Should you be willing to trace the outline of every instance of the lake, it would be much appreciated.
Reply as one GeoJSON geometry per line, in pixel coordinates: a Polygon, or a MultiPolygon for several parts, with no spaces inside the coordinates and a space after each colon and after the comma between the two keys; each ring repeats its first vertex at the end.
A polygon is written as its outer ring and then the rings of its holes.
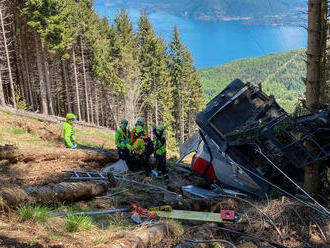
{"type": "MultiPolygon", "coordinates": [[[[307,31],[301,27],[279,26],[267,26],[247,25],[243,24],[238,21],[218,22],[206,22],[193,20],[164,13],[152,13],[148,15],[156,33],[167,41],[170,41],[174,26],[177,25],[182,38],[183,42],[191,51],[197,68],[207,67],[224,64],[241,58],[256,57],[274,53],[282,52],[307,46],[307,31]]],[[[112,7],[96,3],[94,7],[100,16],[107,16],[112,24],[116,13],[121,9],[118,7],[112,7]]],[[[137,21],[140,15],[139,11],[135,9],[129,9],[127,10],[135,28],[137,28],[137,21]]]]}

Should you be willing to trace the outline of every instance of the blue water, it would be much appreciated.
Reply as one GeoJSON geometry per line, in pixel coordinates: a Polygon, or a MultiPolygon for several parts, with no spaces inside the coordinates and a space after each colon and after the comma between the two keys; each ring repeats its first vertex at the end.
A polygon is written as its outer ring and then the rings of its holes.
{"type": "MultiPolygon", "coordinates": [[[[164,13],[151,13],[148,16],[157,34],[162,37],[168,42],[170,41],[174,26],[177,25],[183,42],[191,51],[197,68],[219,65],[235,60],[243,58],[263,56],[268,54],[282,52],[307,46],[307,31],[303,28],[299,27],[279,26],[266,26],[244,25],[237,21],[225,22],[207,22],[197,21],[164,13]]],[[[96,3],[94,7],[100,16],[107,16],[112,24],[116,13],[121,9],[120,8],[107,6],[96,3]]],[[[135,28],[137,28],[137,21],[140,15],[140,11],[133,9],[127,10],[135,28]]]]}

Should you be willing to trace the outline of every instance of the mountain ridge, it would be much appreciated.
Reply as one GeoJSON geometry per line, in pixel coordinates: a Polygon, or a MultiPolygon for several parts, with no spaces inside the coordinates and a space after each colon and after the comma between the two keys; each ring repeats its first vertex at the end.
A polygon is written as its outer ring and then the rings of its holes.
{"type": "Polygon", "coordinates": [[[303,13],[307,10],[307,5],[304,1],[298,0],[215,0],[152,0],[96,0],[94,4],[102,4],[127,8],[135,8],[148,13],[155,12],[164,12],[178,16],[181,16],[202,21],[224,21],[239,20],[245,23],[250,24],[279,25],[298,25],[305,24],[307,19],[307,15],[303,13]]]}
{"type": "Polygon", "coordinates": [[[220,66],[208,67],[200,69],[199,74],[202,81],[205,94],[208,101],[210,100],[224,89],[230,82],[236,78],[239,78],[245,82],[250,82],[255,84],[262,83],[263,89],[267,94],[275,96],[278,103],[289,112],[293,111],[299,97],[303,97],[305,88],[303,78],[306,74],[305,55],[305,48],[294,50],[286,52],[272,54],[261,57],[249,58],[237,60],[220,66]]]}

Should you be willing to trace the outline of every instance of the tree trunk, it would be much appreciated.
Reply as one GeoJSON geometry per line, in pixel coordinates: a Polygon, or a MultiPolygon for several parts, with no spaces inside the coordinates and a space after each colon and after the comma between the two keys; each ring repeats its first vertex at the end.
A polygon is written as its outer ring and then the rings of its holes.
{"type": "MultiPolygon", "coordinates": [[[[307,60],[307,67],[306,90],[306,103],[307,107],[313,111],[316,111],[319,106],[320,102],[320,86],[322,82],[320,81],[322,77],[321,74],[321,63],[322,59],[321,48],[323,43],[322,38],[325,35],[320,35],[327,30],[322,30],[322,2],[327,0],[308,0],[308,37],[307,60]]],[[[304,188],[309,192],[314,195],[318,193],[321,186],[320,169],[320,163],[315,163],[306,166],[305,169],[304,188]]]]}
{"type": "Polygon", "coordinates": [[[180,94],[179,97],[179,143],[180,145],[184,143],[184,109],[183,98],[181,93],[178,94],[180,94]]]}
{"type": "Polygon", "coordinates": [[[17,206],[23,203],[39,203],[37,202],[46,203],[55,203],[67,201],[72,201],[84,199],[89,199],[106,193],[108,187],[105,182],[99,182],[95,183],[89,182],[64,182],[57,184],[53,185],[35,186],[29,186],[24,188],[6,189],[0,191],[0,196],[3,200],[6,206],[17,206]]]}
{"type": "Polygon", "coordinates": [[[44,64],[45,77],[46,89],[48,101],[49,113],[50,115],[54,115],[53,101],[51,84],[49,68],[49,65],[47,55],[48,52],[45,46],[42,45],[42,49],[43,47],[41,54],[42,54],[43,66],[44,64]]]}
{"type": "Polygon", "coordinates": [[[72,112],[72,108],[71,104],[70,95],[68,87],[69,82],[68,81],[68,77],[66,65],[66,61],[62,60],[62,70],[64,82],[65,98],[66,108],[67,106],[66,111],[70,113],[72,112]]]}
{"type": "Polygon", "coordinates": [[[12,161],[25,162],[39,161],[64,160],[75,160],[83,162],[100,162],[105,163],[114,162],[118,160],[118,154],[116,150],[101,150],[103,149],[95,150],[85,150],[77,149],[77,150],[62,148],[39,148],[37,149],[28,147],[24,148],[19,148],[11,146],[5,145],[7,146],[0,146],[0,160],[3,159],[12,161]]]}
{"type": "Polygon", "coordinates": [[[94,123],[95,125],[94,118],[95,115],[94,108],[93,96],[92,91],[93,91],[92,86],[93,85],[89,84],[89,97],[90,105],[89,103],[90,109],[91,119],[91,123],[94,123]]]}
{"type": "Polygon", "coordinates": [[[25,83],[28,91],[28,101],[33,110],[35,109],[35,107],[32,90],[32,84],[33,80],[30,76],[31,69],[30,71],[30,65],[31,65],[27,50],[28,48],[28,40],[26,39],[28,36],[27,31],[27,25],[25,24],[23,24],[22,29],[22,36],[24,39],[24,44],[22,45],[23,53],[23,57],[24,65],[26,72],[26,79],[25,83]]]}
{"type": "Polygon", "coordinates": [[[0,10],[0,20],[2,32],[3,37],[4,47],[6,59],[7,64],[8,68],[9,80],[11,94],[12,100],[11,98],[14,108],[16,108],[16,102],[15,95],[14,84],[12,74],[10,59],[10,57],[7,40],[5,26],[3,13],[3,9],[1,7],[0,10]]]}
{"type": "Polygon", "coordinates": [[[0,105],[6,105],[5,103],[5,99],[3,89],[2,77],[2,73],[0,69],[0,105]]]}
{"type": "Polygon", "coordinates": [[[148,247],[153,247],[162,241],[166,238],[175,238],[183,234],[181,233],[177,227],[176,229],[172,223],[162,222],[157,223],[153,224],[147,226],[141,227],[135,230],[129,234],[122,238],[116,240],[112,242],[109,246],[109,248],[117,248],[148,247]]]}
{"type": "Polygon", "coordinates": [[[76,101],[78,120],[81,120],[81,113],[80,104],[79,89],[79,85],[77,72],[76,61],[76,57],[74,48],[73,46],[72,51],[73,64],[74,70],[75,87],[76,99],[76,101]]]}
{"type": "Polygon", "coordinates": [[[43,52],[41,41],[39,38],[37,33],[36,32],[34,36],[35,38],[36,52],[37,62],[37,66],[39,79],[40,93],[41,109],[41,113],[48,115],[49,112],[48,111],[47,96],[45,78],[44,80],[43,66],[41,53],[43,52]]]}
{"type": "Polygon", "coordinates": [[[95,123],[98,127],[99,125],[99,104],[98,91],[97,93],[98,89],[98,85],[96,84],[94,88],[95,100],[95,123]]]}
{"type": "Polygon", "coordinates": [[[20,64],[21,74],[22,72],[21,84],[23,85],[25,100],[27,106],[31,106],[31,103],[29,93],[28,83],[30,79],[29,78],[28,70],[26,67],[26,59],[24,51],[25,49],[25,44],[23,44],[23,38],[25,34],[23,30],[25,25],[22,23],[21,18],[17,17],[16,18],[17,31],[17,42],[18,46],[17,55],[16,55],[19,60],[18,64],[20,64]]]}
{"type": "Polygon", "coordinates": [[[84,47],[82,38],[80,39],[81,43],[81,51],[82,61],[83,73],[84,87],[85,95],[86,113],[87,121],[89,124],[90,120],[90,112],[89,107],[88,92],[88,88],[86,72],[85,64],[84,51],[84,47]]]}

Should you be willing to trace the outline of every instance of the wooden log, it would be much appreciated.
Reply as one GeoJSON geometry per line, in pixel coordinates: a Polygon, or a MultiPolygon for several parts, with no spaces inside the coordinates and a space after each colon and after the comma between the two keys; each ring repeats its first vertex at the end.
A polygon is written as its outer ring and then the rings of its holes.
{"type": "Polygon", "coordinates": [[[109,162],[114,162],[119,159],[117,151],[113,150],[97,149],[78,149],[54,148],[42,148],[34,147],[32,148],[28,147],[22,148],[18,148],[14,146],[4,145],[6,146],[0,146],[0,160],[5,159],[11,161],[23,162],[38,161],[64,160],[74,160],[86,162],[93,162],[91,161],[108,163],[109,162]]]}
{"type": "Polygon", "coordinates": [[[105,182],[99,182],[95,183],[91,182],[64,182],[57,184],[53,185],[35,186],[29,186],[24,188],[6,189],[0,191],[0,196],[6,206],[17,206],[23,203],[51,203],[58,202],[73,201],[92,198],[96,196],[102,195],[106,193],[108,187],[105,182]]]}
{"type": "Polygon", "coordinates": [[[182,231],[175,227],[173,223],[164,222],[160,222],[152,225],[141,227],[135,230],[129,234],[122,238],[116,240],[110,244],[109,248],[132,248],[153,247],[159,243],[166,238],[172,238],[177,237],[182,234],[182,231]]]}

